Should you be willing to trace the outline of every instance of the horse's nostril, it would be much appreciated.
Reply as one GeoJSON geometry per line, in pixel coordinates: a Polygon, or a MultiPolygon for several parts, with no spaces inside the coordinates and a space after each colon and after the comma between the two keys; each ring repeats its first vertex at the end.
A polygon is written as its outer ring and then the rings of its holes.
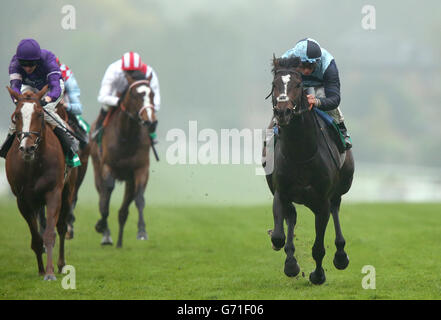
{"type": "Polygon", "coordinates": [[[19,151],[23,152],[24,151],[24,147],[22,146],[20,146],[19,149],[19,151]]]}
{"type": "Polygon", "coordinates": [[[36,148],[35,145],[33,145],[29,147],[29,152],[34,152],[36,148]]]}

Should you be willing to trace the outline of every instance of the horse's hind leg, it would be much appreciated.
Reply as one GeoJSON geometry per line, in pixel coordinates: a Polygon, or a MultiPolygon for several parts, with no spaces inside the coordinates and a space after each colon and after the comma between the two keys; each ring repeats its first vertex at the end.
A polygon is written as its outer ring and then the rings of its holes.
{"type": "Polygon", "coordinates": [[[337,196],[331,200],[331,213],[333,218],[335,230],[336,237],[335,239],[335,243],[337,250],[335,254],[333,262],[335,267],[340,270],[344,270],[348,266],[349,262],[348,256],[344,250],[345,244],[345,240],[342,233],[340,225],[339,217],[339,213],[341,201],[341,196],[337,196]]]}
{"type": "Polygon", "coordinates": [[[123,202],[119,211],[118,219],[119,221],[119,232],[117,244],[117,247],[120,248],[122,247],[123,236],[123,232],[126,221],[128,216],[130,203],[133,201],[134,197],[134,183],[133,179],[131,179],[126,181],[125,186],[125,190],[123,202]]]}
{"type": "Polygon", "coordinates": [[[22,215],[25,219],[29,227],[31,234],[32,239],[31,242],[31,247],[35,254],[37,259],[38,271],[40,275],[44,275],[45,272],[42,257],[44,251],[43,246],[43,240],[41,235],[38,229],[37,214],[34,214],[21,200],[17,200],[18,207],[22,215]]]}
{"type": "Polygon", "coordinates": [[[293,204],[289,203],[287,212],[286,221],[288,226],[287,235],[287,240],[284,248],[286,255],[285,266],[284,270],[285,274],[289,277],[295,277],[300,272],[300,268],[294,256],[295,248],[293,239],[294,237],[294,228],[296,224],[297,214],[296,210],[293,204]]]}
{"type": "Polygon", "coordinates": [[[311,273],[309,278],[312,283],[319,285],[323,284],[326,280],[325,274],[324,270],[322,266],[322,262],[325,255],[325,251],[324,240],[326,228],[329,220],[330,212],[330,208],[329,201],[325,201],[324,205],[313,210],[315,217],[315,226],[316,236],[314,244],[312,250],[312,255],[316,263],[316,269],[311,273]]]}
{"type": "Polygon", "coordinates": [[[107,219],[109,215],[109,207],[111,194],[114,188],[115,184],[115,180],[110,173],[110,169],[107,169],[103,179],[99,179],[96,183],[99,194],[99,206],[101,218],[97,223],[95,227],[96,231],[103,234],[103,237],[101,243],[103,245],[112,245],[113,242],[110,236],[110,231],[108,227],[107,219]]]}
{"type": "Polygon", "coordinates": [[[66,185],[64,188],[63,193],[62,204],[59,217],[57,223],[57,231],[59,235],[59,256],[57,264],[58,268],[58,272],[61,273],[63,268],[65,265],[65,242],[68,226],[68,222],[69,216],[71,212],[73,194],[72,186],[66,185]]]}

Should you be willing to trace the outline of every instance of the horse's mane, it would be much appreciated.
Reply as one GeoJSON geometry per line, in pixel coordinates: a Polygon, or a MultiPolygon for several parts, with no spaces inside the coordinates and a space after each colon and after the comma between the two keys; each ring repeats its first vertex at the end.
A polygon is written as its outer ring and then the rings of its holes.
{"type": "Polygon", "coordinates": [[[272,62],[273,67],[272,71],[274,75],[278,69],[294,69],[300,66],[301,62],[300,58],[299,57],[279,58],[275,58],[274,56],[273,60],[273,64],[272,62]]]}

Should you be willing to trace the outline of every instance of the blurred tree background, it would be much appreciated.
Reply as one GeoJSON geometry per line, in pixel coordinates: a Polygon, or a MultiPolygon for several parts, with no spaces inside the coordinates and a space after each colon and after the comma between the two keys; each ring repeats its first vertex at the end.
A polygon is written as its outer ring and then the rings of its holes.
{"type": "MultiPolygon", "coordinates": [[[[0,60],[2,73],[0,78],[5,86],[9,84],[7,68],[19,41],[29,37],[37,39],[43,48],[51,50],[72,69],[81,88],[85,119],[92,123],[98,113],[97,95],[105,68],[127,51],[137,51],[157,72],[161,86],[162,108],[160,112],[159,136],[163,141],[167,131],[172,128],[188,129],[188,120],[198,120],[199,127],[224,128],[264,128],[272,115],[270,102],[263,99],[270,91],[272,55],[280,56],[301,38],[312,37],[333,54],[340,72],[342,96],[341,107],[354,142],[355,158],[360,161],[435,166],[441,166],[441,109],[441,41],[439,35],[441,28],[441,1],[425,1],[423,5],[415,1],[358,1],[278,0],[274,1],[254,0],[183,0],[150,0],[40,1],[24,0],[3,2],[0,23],[2,29],[0,60]],[[368,3],[376,8],[376,30],[362,29],[362,7],[368,3]],[[64,30],[60,24],[63,18],[62,7],[69,4],[75,8],[76,30],[64,30]]],[[[6,132],[12,107],[6,90],[1,89],[0,130],[6,132]]]]}

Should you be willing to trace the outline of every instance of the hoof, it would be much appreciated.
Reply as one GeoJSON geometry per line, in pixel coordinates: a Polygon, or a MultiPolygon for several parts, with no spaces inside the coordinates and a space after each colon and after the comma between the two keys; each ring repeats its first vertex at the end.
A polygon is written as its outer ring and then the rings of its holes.
{"type": "Polygon", "coordinates": [[[103,235],[101,243],[101,245],[113,245],[113,241],[110,235],[110,233],[103,235]]]}
{"type": "Polygon", "coordinates": [[[56,279],[55,275],[51,274],[48,274],[44,276],[44,280],[47,281],[55,281],[56,279]]]}
{"type": "Polygon", "coordinates": [[[146,232],[144,231],[139,231],[137,235],[137,240],[148,240],[148,236],[146,232]]]}
{"type": "Polygon", "coordinates": [[[326,280],[325,274],[323,270],[324,269],[322,269],[318,271],[316,270],[314,271],[310,274],[309,279],[312,284],[319,285],[323,284],[326,280]]]}
{"type": "Polygon", "coordinates": [[[348,255],[344,252],[342,253],[336,253],[333,260],[334,265],[338,270],[342,270],[346,269],[349,263],[349,259],[348,255]]]}
{"type": "Polygon", "coordinates": [[[290,259],[285,261],[285,265],[284,270],[285,275],[289,277],[294,277],[298,275],[300,271],[300,268],[296,260],[294,259],[290,259]]]}

